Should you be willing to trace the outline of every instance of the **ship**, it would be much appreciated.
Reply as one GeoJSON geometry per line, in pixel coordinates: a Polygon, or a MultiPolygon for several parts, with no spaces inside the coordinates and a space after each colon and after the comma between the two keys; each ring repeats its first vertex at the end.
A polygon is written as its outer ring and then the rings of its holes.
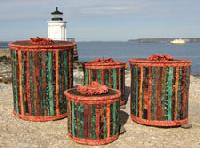
{"type": "Polygon", "coordinates": [[[185,44],[187,42],[183,39],[173,39],[175,40],[171,40],[170,43],[173,44],[185,44]]]}

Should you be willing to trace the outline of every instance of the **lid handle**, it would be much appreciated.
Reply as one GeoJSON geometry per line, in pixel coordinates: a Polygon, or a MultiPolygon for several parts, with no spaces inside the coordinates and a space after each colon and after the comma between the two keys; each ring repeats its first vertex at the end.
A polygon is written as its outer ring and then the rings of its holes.
{"type": "Polygon", "coordinates": [[[108,87],[106,85],[102,85],[95,81],[93,81],[90,85],[86,86],[82,85],[78,85],[77,87],[77,91],[82,94],[89,95],[103,94],[108,93],[108,87]]]}
{"type": "Polygon", "coordinates": [[[150,56],[149,55],[148,60],[155,61],[173,61],[174,59],[171,55],[165,54],[154,54],[150,56]]]}
{"type": "Polygon", "coordinates": [[[46,38],[41,38],[37,37],[35,38],[30,38],[32,44],[35,45],[51,45],[55,43],[52,39],[46,38]]]}

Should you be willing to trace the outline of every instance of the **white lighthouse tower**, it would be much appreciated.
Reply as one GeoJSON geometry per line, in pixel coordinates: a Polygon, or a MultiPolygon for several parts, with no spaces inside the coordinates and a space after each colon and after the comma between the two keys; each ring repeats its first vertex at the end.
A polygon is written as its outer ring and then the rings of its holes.
{"type": "Polygon", "coordinates": [[[66,23],[67,22],[63,21],[63,13],[58,10],[58,8],[57,6],[55,11],[51,13],[52,16],[51,21],[48,21],[48,38],[50,38],[56,40],[67,40],[66,24],[66,23]]]}

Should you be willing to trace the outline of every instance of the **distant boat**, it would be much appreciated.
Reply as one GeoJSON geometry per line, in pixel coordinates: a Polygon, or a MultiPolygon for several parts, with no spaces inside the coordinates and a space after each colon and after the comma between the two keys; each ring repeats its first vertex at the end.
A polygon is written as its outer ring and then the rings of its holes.
{"type": "Polygon", "coordinates": [[[170,43],[173,44],[185,44],[187,42],[183,39],[173,39],[175,40],[171,40],[170,43]]]}

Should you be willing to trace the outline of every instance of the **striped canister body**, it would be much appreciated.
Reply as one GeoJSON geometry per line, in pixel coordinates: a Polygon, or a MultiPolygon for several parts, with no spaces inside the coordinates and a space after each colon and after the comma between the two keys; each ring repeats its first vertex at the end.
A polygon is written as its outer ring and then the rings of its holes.
{"type": "Polygon", "coordinates": [[[84,63],[84,84],[87,85],[92,83],[90,82],[96,81],[100,83],[100,84],[104,84],[111,88],[120,90],[121,94],[120,105],[125,105],[127,100],[125,100],[125,73],[126,63],[117,61],[114,61],[114,60],[110,58],[111,59],[96,59],[95,61],[91,61],[86,63],[84,63]]]}
{"type": "Polygon", "coordinates": [[[147,125],[158,126],[177,126],[188,123],[188,101],[190,78],[190,69],[191,61],[183,60],[174,60],[171,56],[167,55],[153,55],[146,59],[133,59],[129,60],[131,72],[131,114],[132,120],[138,123],[147,125]]]}
{"type": "Polygon", "coordinates": [[[111,142],[117,139],[119,135],[120,129],[119,121],[120,101],[120,91],[111,89],[110,88],[107,94],[87,96],[88,95],[83,95],[78,92],[77,92],[76,88],[74,88],[66,91],[65,90],[65,94],[68,100],[68,136],[73,140],[76,142],[83,144],[94,145],[106,144],[111,142]]]}
{"type": "MultiPolygon", "coordinates": [[[[64,90],[68,89],[73,87],[73,66],[72,68],[73,60],[73,51],[74,43],[70,42],[58,41],[54,41],[49,45],[41,45],[39,41],[38,45],[30,39],[25,41],[17,41],[9,44],[11,50],[12,66],[12,78],[13,94],[14,114],[21,119],[26,120],[40,122],[59,119],[67,116],[67,101],[64,95],[64,90]]],[[[50,41],[46,39],[40,39],[44,42],[50,41]]]]}

